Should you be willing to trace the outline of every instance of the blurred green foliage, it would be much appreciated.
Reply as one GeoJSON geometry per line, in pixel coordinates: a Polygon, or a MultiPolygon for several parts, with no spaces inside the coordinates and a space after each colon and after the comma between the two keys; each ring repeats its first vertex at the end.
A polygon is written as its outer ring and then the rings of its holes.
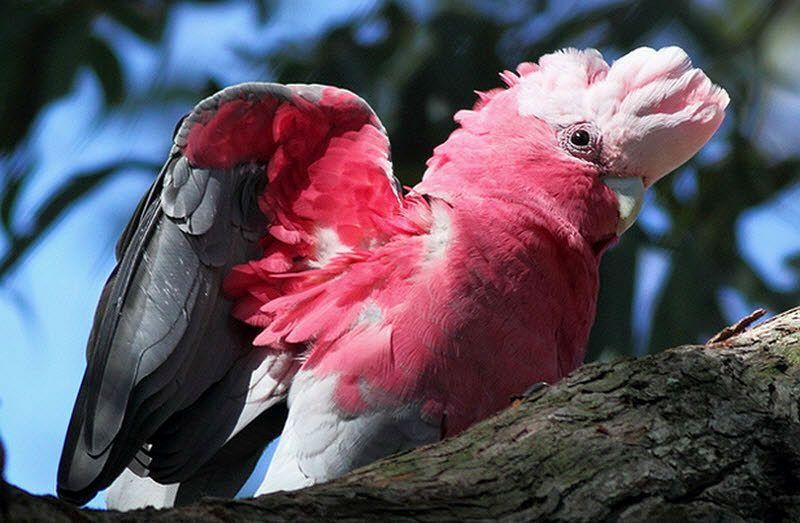
{"type": "MultiPolygon", "coordinates": [[[[774,289],[739,255],[734,227],[744,211],[767,202],[797,180],[800,167],[798,156],[771,157],[758,146],[756,109],[769,82],[787,82],[770,63],[770,40],[781,23],[800,33],[798,7],[795,3],[740,0],[693,2],[687,0],[627,2],[575,2],[567,13],[553,14],[555,2],[469,1],[436,2],[423,17],[403,2],[380,2],[307,42],[286,44],[265,54],[240,49],[241,58],[253,64],[264,64],[272,76],[253,80],[326,83],[346,87],[364,96],[381,116],[391,136],[396,173],[406,185],[416,183],[433,148],[453,130],[452,113],[474,103],[473,89],[485,90],[498,86],[497,72],[564,46],[596,46],[613,57],[642,44],[676,35],[712,79],[727,88],[733,101],[717,149],[722,152],[709,160],[691,162],[687,172],[696,173],[697,188],[686,197],[669,182],[657,185],[657,199],[670,219],[666,231],[648,231],[638,227],[605,256],[597,324],[591,337],[590,356],[632,353],[635,344],[632,330],[637,256],[645,246],[660,249],[672,259],[663,289],[657,300],[649,340],[649,351],[710,336],[726,324],[720,305],[720,289],[735,288],[750,302],[780,310],[798,303],[800,288],[774,289]]],[[[130,97],[115,50],[92,29],[98,17],[107,17],[146,41],[163,46],[171,4],[145,0],[6,2],[0,9],[0,160],[0,225],[7,247],[0,257],[0,279],[5,277],[63,213],[106,178],[129,163],[113,164],[88,173],[76,173],[33,213],[35,226],[16,231],[12,217],[17,199],[37,158],[24,154],[24,142],[42,108],[67,93],[79,68],[89,66],[100,80],[108,108],[130,97]]],[[[147,94],[154,99],[174,98],[190,105],[220,87],[212,77],[207,79],[205,92],[191,91],[191,97],[181,85],[155,84],[147,94]]],[[[268,24],[276,2],[260,2],[260,24],[268,24]]],[[[164,136],[165,153],[171,137],[164,136]]]]}

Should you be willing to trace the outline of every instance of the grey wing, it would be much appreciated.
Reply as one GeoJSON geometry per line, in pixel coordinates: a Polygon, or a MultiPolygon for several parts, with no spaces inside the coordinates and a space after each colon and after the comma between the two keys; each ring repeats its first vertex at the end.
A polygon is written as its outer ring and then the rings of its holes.
{"type": "MultiPolygon", "coordinates": [[[[241,166],[224,170],[193,168],[175,147],[172,155],[121,237],[118,247],[118,262],[102,293],[87,350],[87,367],[69,425],[58,473],[58,490],[60,497],[83,504],[120,474],[152,436],[179,413],[199,400],[205,391],[218,382],[245,357],[252,337],[246,326],[236,323],[230,316],[231,303],[221,295],[221,283],[230,267],[261,255],[258,239],[266,224],[254,201],[264,170],[256,166],[241,166]]],[[[248,387],[245,379],[229,380],[229,387],[248,387]]],[[[241,397],[239,410],[244,409],[244,395],[227,390],[228,396],[241,397]]],[[[231,429],[236,420],[223,423],[220,430],[231,429]]]]}

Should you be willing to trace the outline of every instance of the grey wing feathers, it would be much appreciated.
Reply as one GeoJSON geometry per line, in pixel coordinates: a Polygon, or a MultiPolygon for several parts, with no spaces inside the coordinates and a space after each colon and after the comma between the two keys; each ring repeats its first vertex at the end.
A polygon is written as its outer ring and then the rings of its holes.
{"type": "Polygon", "coordinates": [[[264,411],[237,433],[208,460],[185,481],[181,482],[178,490],[175,504],[180,505],[190,503],[203,496],[234,497],[248,479],[268,443],[279,436],[288,415],[288,409],[283,401],[264,411]]]}
{"type": "Polygon", "coordinates": [[[255,199],[249,197],[265,175],[257,166],[242,166],[226,170],[195,169],[174,149],[171,158],[142,202],[118,242],[118,263],[101,296],[87,350],[88,363],[67,434],[58,477],[58,494],[71,501],[84,503],[113,480],[128,465],[145,442],[175,414],[196,402],[205,390],[221,379],[250,346],[248,329],[230,318],[231,303],[221,297],[221,282],[230,267],[259,255],[258,232],[265,230],[264,217],[255,209],[241,209],[242,203],[255,207],[255,199]]]}
{"type": "MultiPolygon", "coordinates": [[[[250,429],[254,421],[268,410],[273,417],[283,411],[290,378],[299,370],[300,363],[291,353],[275,351],[271,349],[254,347],[243,357],[237,360],[225,376],[211,387],[191,406],[175,416],[173,422],[163,427],[152,438],[152,446],[147,457],[150,476],[163,483],[182,481],[195,475],[215,454],[251,453],[262,450],[278,433],[264,432],[258,440],[248,445],[242,445],[248,439],[239,435],[250,429]]],[[[276,427],[281,430],[283,421],[276,427]]]]}

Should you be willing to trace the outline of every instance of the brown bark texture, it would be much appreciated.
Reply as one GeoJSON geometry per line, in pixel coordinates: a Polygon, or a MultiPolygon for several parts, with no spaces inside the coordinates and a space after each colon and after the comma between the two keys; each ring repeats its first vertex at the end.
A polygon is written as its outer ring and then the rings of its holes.
{"type": "Polygon", "coordinates": [[[3,517],[11,521],[199,521],[368,520],[405,521],[501,520],[510,521],[800,521],[800,311],[797,307],[747,331],[737,328],[716,336],[712,344],[680,346],[649,357],[586,365],[555,386],[545,387],[457,437],[383,460],[332,482],[292,493],[279,493],[248,500],[205,499],[193,505],[167,510],[147,509],[125,513],[78,509],[48,496],[35,496],[5,484],[3,517]]]}

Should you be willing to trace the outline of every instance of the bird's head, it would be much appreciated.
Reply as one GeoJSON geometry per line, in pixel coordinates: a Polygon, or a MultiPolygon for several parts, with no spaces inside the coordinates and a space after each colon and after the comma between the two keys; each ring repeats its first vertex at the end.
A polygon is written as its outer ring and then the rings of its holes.
{"type": "Polygon", "coordinates": [[[543,56],[537,63],[522,63],[516,73],[506,72],[500,75],[510,87],[483,93],[475,108],[455,115],[461,126],[432,158],[428,176],[435,185],[436,171],[458,168],[467,178],[484,185],[505,185],[519,195],[536,198],[574,224],[590,242],[607,235],[619,235],[634,223],[647,188],[689,159],[711,138],[722,122],[729,99],[725,91],[712,83],[702,70],[693,67],[687,54],[676,46],[656,50],[640,47],[609,65],[598,51],[570,49],[543,56]],[[462,151],[465,160],[462,166],[450,165],[458,163],[454,149],[462,151]],[[482,165],[482,173],[470,166],[482,165]]]}

